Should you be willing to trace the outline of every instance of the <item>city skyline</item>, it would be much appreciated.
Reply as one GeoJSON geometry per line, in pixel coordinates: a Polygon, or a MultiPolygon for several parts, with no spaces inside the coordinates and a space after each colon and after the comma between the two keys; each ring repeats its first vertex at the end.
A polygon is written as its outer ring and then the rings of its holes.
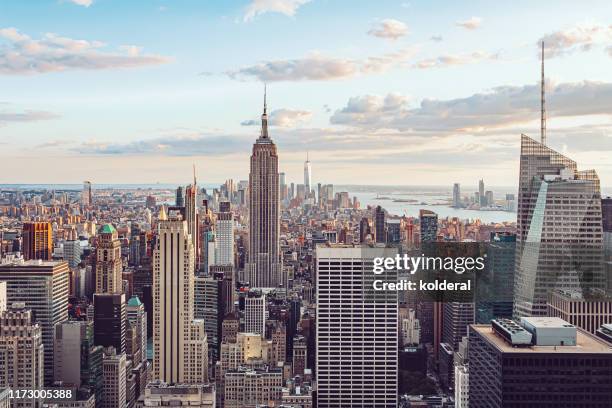
{"type": "Polygon", "coordinates": [[[497,185],[514,185],[517,178],[520,132],[535,138],[539,133],[539,40],[545,40],[547,76],[548,146],[576,158],[584,167],[598,169],[604,188],[612,183],[612,170],[606,160],[612,150],[609,136],[611,73],[609,12],[604,2],[594,2],[588,9],[568,2],[559,13],[548,2],[530,6],[527,19],[521,13],[522,3],[500,7],[410,2],[383,2],[374,10],[365,2],[346,10],[345,4],[288,0],[272,2],[261,0],[202,5],[195,2],[150,1],[124,6],[118,14],[113,0],[39,2],[35,5],[14,3],[0,5],[0,85],[4,91],[0,108],[0,158],[8,168],[21,168],[17,176],[0,177],[0,183],[81,183],[84,178],[97,183],[179,183],[194,162],[208,181],[247,178],[249,149],[257,131],[257,108],[264,82],[268,83],[271,130],[280,152],[279,170],[288,174],[288,182],[300,180],[307,150],[313,166],[313,183],[352,184],[355,165],[364,169],[361,184],[406,184],[406,176],[422,185],[469,185],[484,174],[497,185]],[[208,39],[222,38],[232,46],[221,49],[208,39]],[[105,29],[112,15],[114,31],[105,29]]]}

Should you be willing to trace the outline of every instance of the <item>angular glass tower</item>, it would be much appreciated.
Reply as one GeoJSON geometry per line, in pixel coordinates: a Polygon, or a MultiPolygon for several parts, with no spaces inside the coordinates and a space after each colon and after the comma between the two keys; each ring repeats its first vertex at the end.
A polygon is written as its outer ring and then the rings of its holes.
{"type": "Polygon", "coordinates": [[[602,249],[603,241],[600,184],[598,176],[594,170],[578,171],[574,161],[527,136],[521,135],[521,148],[517,226],[517,239],[514,312],[515,317],[547,315],[546,303],[551,290],[560,289],[580,292],[585,296],[596,294],[603,288],[602,249]]]}

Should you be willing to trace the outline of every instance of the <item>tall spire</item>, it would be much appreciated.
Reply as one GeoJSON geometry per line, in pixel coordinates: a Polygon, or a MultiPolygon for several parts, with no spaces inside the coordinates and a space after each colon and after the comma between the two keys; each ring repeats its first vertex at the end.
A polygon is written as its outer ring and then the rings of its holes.
{"type": "Polygon", "coordinates": [[[267,106],[267,88],[265,82],[264,85],[264,107],[262,117],[261,116],[262,121],[261,138],[265,139],[269,138],[268,133],[268,127],[267,106]]]}
{"type": "Polygon", "coordinates": [[[194,189],[197,184],[196,179],[196,173],[195,164],[193,164],[193,171],[194,189]]]}
{"type": "Polygon", "coordinates": [[[546,146],[546,121],[545,100],[545,84],[544,61],[544,41],[542,41],[541,47],[541,144],[546,146]]]}

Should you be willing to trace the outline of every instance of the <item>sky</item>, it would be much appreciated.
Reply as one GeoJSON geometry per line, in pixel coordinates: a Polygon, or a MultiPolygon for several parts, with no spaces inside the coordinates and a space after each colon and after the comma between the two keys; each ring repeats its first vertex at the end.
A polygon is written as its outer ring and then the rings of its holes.
{"type": "Polygon", "coordinates": [[[199,180],[206,183],[248,179],[250,151],[259,131],[265,82],[267,88],[270,134],[279,149],[279,168],[290,182],[302,182],[303,163],[308,152],[314,183],[404,185],[475,185],[481,177],[491,186],[517,185],[520,133],[540,138],[540,41],[545,43],[546,100],[548,145],[577,161],[579,169],[596,169],[604,187],[612,187],[612,9],[607,1],[590,1],[588,7],[576,1],[518,1],[508,2],[413,0],[409,1],[273,0],[212,1],[190,0],[41,0],[0,2],[0,183],[122,183],[188,183],[195,163],[199,180]]]}

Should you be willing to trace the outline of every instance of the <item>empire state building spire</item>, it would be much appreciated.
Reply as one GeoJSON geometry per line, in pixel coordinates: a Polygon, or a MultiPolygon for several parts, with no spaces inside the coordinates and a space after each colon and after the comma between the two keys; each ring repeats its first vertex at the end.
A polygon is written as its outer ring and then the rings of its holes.
{"type": "Polygon", "coordinates": [[[262,122],[261,137],[262,138],[267,139],[269,138],[268,133],[268,126],[267,107],[267,103],[266,99],[267,93],[266,85],[264,85],[264,106],[263,113],[261,117],[262,122]]]}

